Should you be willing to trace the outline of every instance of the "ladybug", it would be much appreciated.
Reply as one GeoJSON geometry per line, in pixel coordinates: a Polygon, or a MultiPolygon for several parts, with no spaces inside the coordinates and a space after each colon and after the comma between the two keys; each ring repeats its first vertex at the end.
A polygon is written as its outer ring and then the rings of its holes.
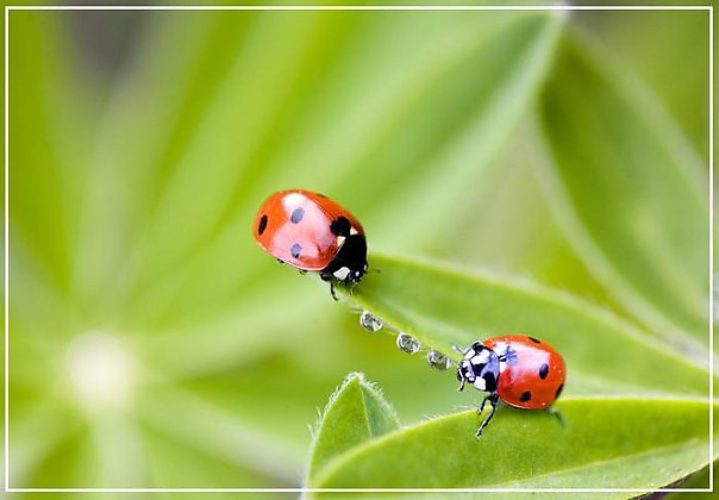
{"type": "Polygon", "coordinates": [[[281,263],[288,263],[302,272],[317,271],[322,280],[330,282],[332,296],[336,299],[334,292],[334,282],[348,285],[357,284],[368,270],[367,248],[364,230],[358,220],[349,212],[336,202],[319,193],[305,190],[286,190],[277,192],[268,197],[260,208],[254,221],[253,232],[256,241],[262,249],[273,256],[281,263]]]}
{"type": "Polygon", "coordinates": [[[564,387],[566,375],[566,367],[562,356],[546,342],[529,336],[519,335],[508,335],[475,342],[464,351],[459,350],[463,355],[463,359],[457,366],[457,378],[460,382],[459,391],[463,390],[466,383],[470,383],[478,390],[489,393],[482,402],[477,414],[482,414],[485,403],[490,402],[491,410],[478,429],[476,435],[478,439],[494,415],[499,399],[511,406],[531,410],[551,410],[551,406],[559,397],[564,387]]]}

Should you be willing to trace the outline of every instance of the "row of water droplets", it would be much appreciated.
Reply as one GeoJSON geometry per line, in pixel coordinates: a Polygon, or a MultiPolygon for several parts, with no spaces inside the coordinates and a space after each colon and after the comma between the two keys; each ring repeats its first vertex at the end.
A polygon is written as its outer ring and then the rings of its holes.
{"type": "MultiPolygon", "coordinates": [[[[421,350],[421,342],[405,332],[398,331],[396,339],[396,346],[402,351],[409,354],[415,354],[421,350]]],[[[446,370],[452,366],[452,362],[449,357],[437,350],[431,349],[427,351],[426,358],[427,362],[432,368],[440,370],[446,370]]],[[[367,331],[371,333],[375,333],[381,330],[385,327],[381,319],[377,317],[368,311],[364,310],[360,314],[359,321],[361,326],[367,331]]]]}

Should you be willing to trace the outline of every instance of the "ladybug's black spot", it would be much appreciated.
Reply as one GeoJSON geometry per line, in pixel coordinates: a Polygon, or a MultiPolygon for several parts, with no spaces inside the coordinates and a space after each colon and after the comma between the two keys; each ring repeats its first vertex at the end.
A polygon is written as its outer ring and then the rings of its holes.
{"type": "Polygon", "coordinates": [[[302,248],[298,243],[294,243],[291,248],[290,251],[293,258],[299,258],[300,254],[301,254],[302,248]]]}
{"type": "Polygon", "coordinates": [[[541,341],[535,338],[530,336],[531,337],[526,337],[531,341],[535,343],[540,344],[541,344],[541,341]]]}
{"type": "Polygon", "coordinates": [[[341,216],[331,222],[330,229],[333,234],[337,236],[342,236],[346,237],[350,235],[351,225],[349,220],[345,216],[341,216]]]}
{"type": "Polygon", "coordinates": [[[560,395],[562,392],[564,386],[562,383],[557,389],[555,395],[555,399],[558,399],[560,395]]]}
{"type": "Polygon", "coordinates": [[[267,227],[268,219],[267,215],[263,215],[260,219],[258,226],[258,235],[262,235],[266,228],[267,227]]]}
{"type": "Polygon", "coordinates": [[[531,392],[529,391],[524,391],[520,397],[520,401],[525,402],[530,400],[531,398],[531,392]]]}
{"type": "Polygon", "coordinates": [[[290,219],[292,223],[297,224],[301,221],[304,215],[304,209],[300,207],[297,207],[292,213],[290,219]]]}
{"type": "Polygon", "coordinates": [[[539,375],[541,379],[546,379],[546,378],[548,374],[549,367],[547,363],[543,363],[545,364],[542,364],[539,370],[539,375]]]}

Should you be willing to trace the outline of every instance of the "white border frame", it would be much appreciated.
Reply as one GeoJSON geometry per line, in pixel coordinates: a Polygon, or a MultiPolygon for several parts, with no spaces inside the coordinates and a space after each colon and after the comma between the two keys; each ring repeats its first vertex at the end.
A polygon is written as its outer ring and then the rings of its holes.
{"type": "Polygon", "coordinates": [[[714,277],[713,261],[714,205],[714,118],[713,74],[714,68],[713,37],[713,5],[679,6],[586,6],[563,5],[541,6],[325,6],[170,6],[166,5],[146,6],[89,6],[4,6],[5,29],[4,110],[4,142],[5,146],[4,163],[5,198],[4,263],[4,377],[4,492],[9,493],[253,493],[369,492],[376,493],[440,492],[453,493],[486,492],[491,493],[516,493],[529,492],[552,493],[604,493],[621,492],[636,493],[663,492],[712,493],[714,469],[713,462],[713,402],[714,398],[713,373],[714,277]],[[190,10],[213,11],[395,11],[706,11],[709,15],[709,113],[708,121],[709,143],[709,355],[709,488],[661,488],[652,490],[637,488],[543,488],[535,489],[513,488],[280,488],[35,488],[11,488],[9,484],[9,317],[10,313],[9,306],[9,13],[14,10],[153,10],[186,11],[190,10]]]}

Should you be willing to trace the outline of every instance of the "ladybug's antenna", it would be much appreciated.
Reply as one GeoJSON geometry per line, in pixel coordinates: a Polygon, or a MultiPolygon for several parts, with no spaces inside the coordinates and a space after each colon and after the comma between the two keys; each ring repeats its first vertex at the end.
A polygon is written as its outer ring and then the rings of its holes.
{"type": "Polygon", "coordinates": [[[463,349],[458,345],[454,343],[451,344],[452,350],[453,350],[458,353],[464,355],[464,349],[463,349]]]}

